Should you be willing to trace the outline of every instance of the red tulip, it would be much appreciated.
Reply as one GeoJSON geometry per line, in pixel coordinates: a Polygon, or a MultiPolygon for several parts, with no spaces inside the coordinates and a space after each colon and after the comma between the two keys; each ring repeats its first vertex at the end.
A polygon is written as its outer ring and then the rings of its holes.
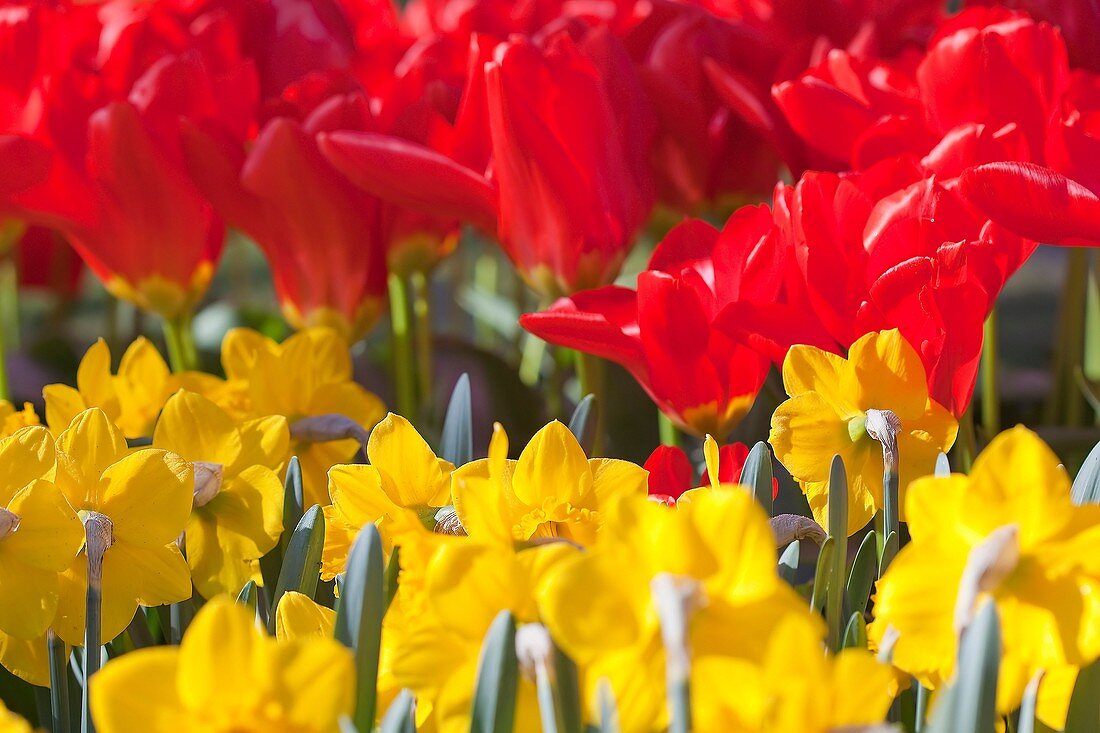
{"type": "Polygon", "coordinates": [[[786,346],[806,339],[807,331],[795,316],[777,303],[783,266],[775,229],[766,206],[742,208],[733,214],[721,232],[699,220],[688,220],[671,231],[653,253],[648,269],[639,275],[637,291],[612,285],[558,300],[548,311],[521,316],[521,326],[549,342],[600,356],[623,365],[634,376],[664,413],[682,428],[701,436],[708,433],[723,439],[751,407],[774,357],[781,358],[786,346]]]}
{"type": "MultiPolygon", "coordinates": [[[[677,446],[657,446],[642,467],[649,472],[648,485],[649,499],[673,506],[683,493],[704,484],[707,476],[697,476],[686,453],[677,446]]],[[[749,449],[743,442],[719,446],[717,482],[724,483],[737,483],[749,453],[749,449]]],[[[778,496],[778,480],[772,477],[772,499],[778,496]]]]}
{"type": "Polygon", "coordinates": [[[1100,6],[1093,0],[1003,0],[974,2],[970,0],[967,5],[1002,5],[1023,10],[1038,20],[1046,21],[1058,27],[1066,41],[1071,61],[1074,65],[1096,72],[1100,72],[1100,6]]]}
{"type": "Polygon", "coordinates": [[[391,222],[381,201],[360,191],[330,166],[317,149],[316,134],[337,127],[363,127],[369,124],[368,102],[361,94],[330,98],[301,122],[281,117],[268,122],[246,156],[238,145],[228,145],[194,127],[187,136],[189,162],[198,182],[225,219],[251,236],[267,256],[284,316],[296,327],[328,325],[355,340],[372,327],[382,309],[386,283],[385,248],[391,222]]]}
{"type": "Polygon", "coordinates": [[[569,293],[612,281],[654,203],[647,163],[651,126],[649,113],[621,45],[605,30],[594,30],[577,42],[564,32],[551,36],[542,47],[519,37],[499,46],[484,72],[487,117],[492,147],[492,179],[437,150],[394,138],[367,133],[339,132],[321,137],[321,150],[335,166],[365,189],[399,204],[443,216],[456,216],[497,233],[500,243],[527,280],[544,295],[569,293]]]}
{"type": "Polygon", "coordinates": [[[42,227],[28,227],[16,244],[16,259],[20,287],[46,290],[65,297],[73,297],[79,292],[83,267],[80,259],[75,252],[57,233],[42,227]]]}

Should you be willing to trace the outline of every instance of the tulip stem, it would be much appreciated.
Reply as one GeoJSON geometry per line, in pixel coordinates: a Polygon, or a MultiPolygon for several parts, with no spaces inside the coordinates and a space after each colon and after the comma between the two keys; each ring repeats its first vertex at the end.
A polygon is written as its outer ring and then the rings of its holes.
{"type": "Polygon", "coordinates": [[[399,275],[391,273],[388,279],[388,289],[390,305],[391,326],[393,337],[392,347],[396,401],[399,414],[413,420],[417,419],[416,408],[416,386],[413,361],[413,349],[410,312],[410,302],[407,285],[399,275]]]}
{"type": "Polygon", "coordinates": [[[199,367],[198,354],[194,339],[192,324],[192,314],[188,311],[180,314],[173,318],[164,320],[163,327],[170,362],[173,372],[179,373],[189,371],[196,371],[199,367]]]}
{"type": "Polygon", "coordinates": [[[1083,349],[1085,307],[1087,298],[1088,249],[1075,247],[1069,249],[1069,257],[1054,351],[1054,360],[1051,368],[1053,384],[1044,407],[1043,422],[1050,425],[1059,424],[1078,425],[1082,415],[1081,397],[1077,391],[1074,375],[1075,371],[1080,365],[1083,349]]]}
{"type": "Polygon", "coordinates": [[[977,453],[977,444],[974,426],[973,407],[972,402],[960,418],[958,435],[955,447],[957,452],[957,462],[959,470],[963,473],[969,473],[974,459],[977,453]]]}
{"type": "Polygon", "coordinates": [[[592,457],[601,455],[603,451],[604,414],[608,405],[605,398],[606,378],[605,364],[599,357],[582,352],[575,352],[577,377],[580,384],[580,399],[590,394],[595,396],[594,435],[591,449],[592,457]]]}
{"type": "Polygon", "coordinates": [[[987,441],[995,437],[1000,430],[1000,404],[998,362],[998,322],[996,308],[993,308],[986,320],[984,327],[984,342],[981,361],[982,381],[982,426],[987,441]]]}
{"type": "Polygon", "coordinates": [[[0,399],[11,400],[7,361],[8,351],[18,344],[18,317],[17,313],[18,293],[18,275],[13,254],[7,253],[0,261],[0,399]]]}
{"type": "Polygon", "coordinates": [[[679,433],[677,428],[670,418],[663,412],[658,409],[658,425],[660,441],[661,445],[676,447],[679,445],[679,433]]]}
{"type": "Polygon", "coordinates": [[[410,278],[415,326],[416,365],[419,389],[421,419],[429,420],[432,416],[433,400],[432,328],[431,317],[431,302],[428,278],[425,272],[417,270],[412,272],[410,278]]]}
{"type": "Polygon", "coordinates": [[[52,731],[66,733],[70,732],[69,683],[68,655],[64,643],[56,634],[52,628],[47,631],[47,642],[50,685],[50,710],[52,722],[52,731]]]}

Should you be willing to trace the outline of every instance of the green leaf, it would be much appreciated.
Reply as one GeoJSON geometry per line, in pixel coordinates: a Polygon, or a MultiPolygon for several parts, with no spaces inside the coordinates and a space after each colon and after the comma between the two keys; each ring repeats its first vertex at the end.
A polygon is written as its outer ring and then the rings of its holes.
{"type": "Polygon", "coordinates": [[[355,656],[357,689],[354,721],[358,730],[369,731],[374,724],[377,701],[377,678],[384,607],[384,563],[381,539],[376,526],[369,522],[359,532],[349,553],[344,582],[341,591],[341,604],[336,616],[334,633],[336,640],[353,650],[355,656]]]}
{"type": "Polygon", "coordinates": [[[555,645],[555,676],[557,685],[559,708],[559,730],[563,733],[580,733],[583,729],[583,701],[580,689],[580,684],[578,668],[573,660],[555,645]]]}
{"type": "Polygon", "coordinates": [[[771,454],[766,443],[761,441],[756,443],[750,451],[743,466],[739,482],[743,486],[749,487],[757,500],[764,508],[769,517],[773,515],[773,500],[772,496],[773,482],[773,471],[771,454]]]}
{"type": "Polygon", "coordinates": [[[1100,661],[1095,661],[1080,670],[1070,698],[1064,733],[1094,733],[1100,729],[1100,661]]]}
{"type": "Polygon", "coordinates": [[[456,382],[450,397],[444,420],[439,455],[459,467],[473,460],[472,404],[469,374],[463,373],[456,382]]]}
{"type": "Polygon", "coordinates": [[[844,584],[846,577],[846,564],[848,529],[848,504],[849,496],[848,483],[843,459],[838,455],[834,455],[831,462],[828,495],[828,536],[835,541],[833,551],[830,557],[831,561],[827,570],[828,574],[826,604],[826,618],[828,634],[828,646],[834,652],[839,649],[842,639],[844,584]]]}
{"type": "Polygon", "coordinates": [[[255,580],[249,580],[240,590],[236,599],[237,603],[250,607],[254,612],[257,606],[258,587],[255,580]]]}
{"type": "MultiPolygon", "coordinates": [[[[265,589],[275,588],[291,536],[303,515],[303,488],[300,464],[297,456],[292,456],[289,460],[284,481],[283,512],[283,528],[279,543],[261,558],[260,565],[265,589]]],[[[275,607],[272,601],[271,608],[275,607]]]]}
{"type": "Polygon", "coordinates": [[[797,576],[800,560],[800,542],[797,539],[788,545],[780,556],[778,566],[778,570],[780,577],[792,586],[797,582],[797,576]]]}
{"type": "Polygon", "coordinates": [[[386,711],[380,722],[378,733],[415,733],[416,729],[415,718],[415,696],[407,689],[402,689],[386,711]]]}
{"type": "Polygon", "coordinates": [[[571,416],[568,427],[587,455],[592,453],[594,443],[596,435],[597,420],[595,418],[594,411],[600,409],[594,394],[588,394],[578,403],[571,416]]]}
{"type": "Polygon", "coordinates": [[[884,542],[881,555],[879,559],[879,578],[885,572],[890,563],[896,555],[899,549],[899,538],[897,532],[891,531],[884,542]]]}
{"type": "Polygon", "coordinates": [[[295,528],[287,545],[287,549],[272,599],[268,622],[268,632],[273,634],[278,604],[284,594],[291,589],[313,598],[319,581],[322,551],[324,543],[325,527],[322,511],[320,505],[313,505],[304,515],[295,528]]]}
{"type": "Polygon", "coordinates": [[[876,543],[876,533],[872,531],[865,536],[858,549],[848,576],[847,591],[848,608],[853,611],[864,612],[866,609],[877,572],[876,543]]]}
{"type": "Polygon", "coordinates": [[[824,543],[820,546],[815,573],[811,598],[811,610],[820,611],[825,608],[830,570],[833,562],[833,554],[836,550],[836,540],[832,537],[827,537],[824,543]]]}
{"type": "Polygon", "coordinates": [[[388,610],[398,590],[399,584],[400,562],[400,546],[395,546],[391,552],[386,568],[384,583],[385,597],[385,610],[388,610]]]}
{"type": "Polygon", "coordinates": [[[848,619],[843,637],[842,648],[856,648],[867,649],[866,621],[862,612],[853,612],[848,619]]]}
{"type": "Polygon", "coordinates": [[[962,636],[955,679],[938,696],[927,730],[931,733],[989,733],[994,730],[997,718],[996,695],[1001,653],[1000,627],[995,604],[991,601],[986,601],[962,636]]]}
{"type": "Polygon", "coordinates": [[[516,622],[511,612],[504,610],[497,615],[487,632],[480,655],[472,709],[471,733],[513,733],[519,673],[515,645],[516,622]]]}
{"type": "Polygon", "coordinates": [[[934,472],[934,476],[941,478],[949,477],[951,473],[951,468],[949,459],[946,453],[940,452],[937,457],[934,472]]]}
{"type": "Polygon", "coordinates": [[[1100,503],[1100,442],[1090,451],[1073,482],[1071,494],[1073,503],[1077,505],[1094,504],[1100,503]]]}
{"type": "Polygon", "coordinates": [[[72,726],[70,702],[68,658],[69,653],[64,642],[50,629],[47,633],[47,645],[50,686],[49,690],[50,704],[50,715],[52,722],[51,730],[60,733],[69,733],[72,726]]]}

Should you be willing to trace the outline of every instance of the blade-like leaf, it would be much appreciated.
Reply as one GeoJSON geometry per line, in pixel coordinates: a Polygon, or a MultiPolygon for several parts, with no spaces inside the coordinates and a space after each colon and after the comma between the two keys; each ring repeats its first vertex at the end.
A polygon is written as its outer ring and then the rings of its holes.
{"type": "Polygon", "coordinates": [[[825,608],[830,571],[833,560],[832,556],[836,549],[836,543],[834,538],[828,537],[820,547],[815,571],[814,582],[811,597],[811,608],[816,611],[821,611],[825,608]]]}
{"type": "Polygon", "coordinates": [[[324,543],[325,527],[322,511],[320,505],[314,505],[304,515],[295,528],[290,539],[272,599],[269,614],[268,629],[273,635],[277,606],[283,595],[289,590],[293,590],[313,598],[319,581],[322,551],[324,543]]]}
{"type": "Polygon", "coordinates": [[[942,478],[950,476],[951,470],[949,459],[946,453],[940,452],[937,457],[934,472],[934,476],[942,478]]]}
{"type": "Polygon", "coordinates": [[[799,568],[800,556],[800,542],[796,540],[788,545],[780,556],[778,565],[780,577],[792,586],[797,582],[797,573],[799,568]]]}
{"type": "Polygon", "coordinates": [[[1071,495],[1074,503],[1079,505],[1100,503],[1100,442],[1090,451],[1073,482],[1071,495]]]}
{"type": "Polygon", "coordinates": [[[955,678],[938,697],[927,730],[931,733],[987,733],[994,731],[997,718],[996,693],[1001,654],[1000,626],[995,604],[991,601],[986,601],[974,620],[963,634],[955,678]]]}
{"type": "Polygon", "coordinates": [[[439,455],[459,467],[473,460],[472,404],[470,382],[468,375],[464,372],[456,382],[449,401],[444,420],[439,455]]]}
{"type": "Polygon", "coordinates": [[[359,532],[348,555],[347,569],[341,591],[340,607],[336,616],[334,633],[335,639],[354,651],[356,667],[356,700],[354,722],[358,730],[369,731],[375,721],[377,677],[384,606],[384,563],[381,539],[376,526],[368,522],[359,532]]]}
{"type": "Polygon", "coordinates": [[[1064,733],[1088,733],[1100,730],[1100,661],[1095,661],[1080,670],[1069,703],[1064,733]]]}
{"type": "Polygon", "coordinates": [[[591,455],[596,435],[597,421],[594,412],[601,409],[594,394],[588,394],[578,403],[570,418],[568,427],[582,447],[587,455],[591,455]]]}
{"type": "Polygon", "coordinates": [[[846,564],[848,529],[848,483],[843,459],[838,455],[834,455],[831,463],[828,493],[828,536],[835,541],[830,565],[827,569],[828,575],[826,605],[826,615],[829,648],[834,652],[838,650],[842,641],[842,625],[845,621],[843,614],[844,587],[846,578],[846,564]]]}
{"type": "Polygon", "coordinates": [[[883,545],[882,553],[879,559],[879,577],[881,577],[890,563],[897,554],[899,547],[899,538],[897,532],[890,531],[883,545]]]}
{"type": "Polygon", "coordinates": [[[756,443],[750,451],[742,468],[739,483],[751,489],[754,496],[763,507],[770,517],[773,513],[773,500],[772,496],[773,482],[773,475],[772,458],[767,444],[761,441],[756,443]]]}
{"type": "Polygon", "coordinates": [[[844,634],[842,648],[855,648],[866,649],[867,645],[866,622],[862,612],[853,612],[848,620],[844,634]]]}
{"type": "Polygon", "coordinates": [[[492,623],[483,644],[480,656],[472,709],[471,733],[513,733],[519,672],[515,646],[516,623],[512,613],[506,610],[500,612],[492,623]]]}
{"type": "Polygon", "coordinates": [[[848,608],[852,611],[865,612],[876,575],[877,568],[876,547],[876,533],[872,530],[864,538],[858,549],[848,576],[847,589],[848,608]]]}
{"type": "Polygon", "coordinates": [[[396,697],[384,714],[378,729],[379,733],[415,733],[416,729],[415,718],[415,697],[409,690],[403,689],[396,697]]]}

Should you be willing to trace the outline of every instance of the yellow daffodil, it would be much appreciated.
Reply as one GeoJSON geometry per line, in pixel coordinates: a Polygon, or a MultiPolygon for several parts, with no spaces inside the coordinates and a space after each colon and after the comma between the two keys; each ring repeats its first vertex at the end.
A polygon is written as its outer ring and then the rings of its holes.
{"type": "MultiPolygon", "coordinates": [[[[382,402],[354,381],[348,344],[334,330],[327,328],[311,328],[299,332],[279,344],[252,330],[236,328],[227,334],[222,346],[222,363],[230,384],[241,385],[247,404],[247,414],[254,417],[281,415],[287,418],[292,439],[291,452],[301,461],[306,506],[329,503],[326,496],[326,473],[331,466],[351,460],[361,447],[355,438],[324,439],[303,434],[300,421],[304,418],[332,415],[346,417],[350,425],[365,432],[374,426],[386,414],[382,402]]],[[[235,394],[231,387],[226,394],[235,394]]]]}
{"type": "Polygon", "coordinates": [[[783,365],[783,383],[790,398],[779,406],[772,416],[770,442],[778,459],[801,486],[816,520],[824,527],[827,521],[828,477],[833,455],[843,457],[849,483],[848,535],[861,529],[883,506],[883,460],[881,444],[867,430],[868,415],[873,411],[901,425],[896,435],[899,459],[899,490],[903,496],[909,481],[933,472],[937,455],[951,448],[957,433],[957,423],[948,411],[929,397],[924,368],[917,353],[896,330],[864,335],[851,346],[847,360],[812,346],[796,345],[788,353],[783,365]]]}
{"type": "Polygon", "coordinates": [[[43,477],[51,476],[54,469],[54,451],[52,435],[43,427],[30,427],[0,441],[0,599],[0,630],[21,640],[30,640],[43,635],[53,620],[57,609],[60,589],[59,574],[67,568],[81,548],[84,533],[79,519],[57,486],[43,477]]]}
{"type": "MultiPolygon", "coordinates": [[[[958,639],[983,599],[993,599],[1000,619],[1003,653],[998,694],[998,707],[1005,713],[1018,705],[1026,684],[1040,670],[1060,673],[1068,665],[1082,665],[1100,656],[1100,507],[1072,505],[1069,481],[1057,458],[1036,435],[1020,426],[997,436],[978,457],[969,476],[929,477],[913,482],[906,500],[912,541],[901,550],[878,585],[874,603],[876,618],[867,632],[877,642],[892,628],[899,635],[893,651],[893,664],[933,687],[948,679],[954,670],[958,639]]],[[[1057,723],[1048,705],[1039,709],[1057,723]]]]}
{"type": "Polygon", "coordinates": [[[32,728],[29,723],[19,716],[7,709],[0,699],[0,733],[32,733],[32,728]]]}
{"type": "Polygon", "coordinates": [[[236,594],[249,579],[263,584],[258,569],[259,559],[275,546],[282,531],[283,489],[280,475],[287,459],[289,435],[285,418],[279,415],[237,422],[212,402],[197,394],[181,390],[168,400],[155,429],[152,446],[173,452],[193,464],[195,479],[193,508],[185,530],[187,558],[195,587],[206,599],[221,594],[236,594]]]}
{"type": "Polygon", "coordinates": [[[772,635],[762,664],[755,667],[727,657],[705,656],[695,665],[692,683],[697,727],[702,730],[730,733],[831,733],[860,730],[883,722],[898,685],[895,670],[878,662],[866,649],[844,649],[834,657],[825,655],[816,625],[789,615],[772,635]]]}
{"type": "Polygon", "coordinates": [[[304,594],[294,591],[288,591],[281,598],[276,610],[276,637],[281,641],[315,637],[324,638],[333,638],[336,612],[317,603],[304,594]]]}
{"type": "Polygon", "coordinates": [[[18,411],[10,401],[0,399],[0,438],[5,438],[14,434],[21,428],[40,425],[40,420],[31,403],[24,403],[23,408],[18,411]]]}
{"type": "Polygon", "coordinates": [[[455,471],[453,492],[456,512],[463,526],[473,539],[507,542],[559,537],[585,545],[592,544],[602,523],[602,513],[613,499],[623,496],[646,496],[648,472],[629,461],[602,458],[588,459],[574,436],[565,425],[555,420],[539,430],[515,461],[507,460],[508,438],[501,426],[495,426],[488,458],[470,463],[455,471]]]}
{"type": "MultiPolygon", "coordinates": [[[[100,408],[93,408],[80,413],[56,440],[56,484],[86,524],[90,519],[109,527],[108,546],[103,559],[101,636],[105,642],[113,638],[127,626],[139,605],[153,606],[186,600],[191,594],[191,583],[187,563],[175,542],[185,527],[191,508],[194,482],[191,464],[173,453],[151,448],[130,452],[121,431],[100,408]]],[[[62,579],[61,601],[54,627],[61,639],[76,646],[83,643],[88,560],[84,553],[76,557],[62,579]]]]}
{"type": "Polygon", "coordinates": [[[257,628],[252,612],[222,596],[205,605],[194,619],[179,647],[144,648],[110,661],[91,682],[91,706],[96,728],[102,733],[166,733],[178,731],[233,731],[237,733],[266,733],[277,730],[298,733],[331,733],[337,730],[339,717],[352,714],[355,666],[350,651],[333,640],[313,637],[279,642],[257,628]]]}
{"type": "Polygon", "coordinates": [[[151,436],[156,418],[168,398],[175,390],[175,383],[167,364],[151,342],[141,336],[127,348],[120,362],[117,374],[111,373],[111,353],[105,341],[100,338],[85,354],[78,367],[76,389],[62,384],[52,384],[45,387],[43,393],[46,403],[46,419],[51,431],[57,434],[65,430],[79,413],[91,407],[98,407],[119,427],[125,438],[131,439],[151,436]]]}
{"type": "MultiPolygon", "coordinates": [[[[416,693],[419,705],[430,706],[428,714],[441,733],[470,731],[470,713],[481,645],[491,624],[501,610],[511,610],[518,624],[538,622],[540,615],[536,600],[540,588],[552,568],[578,551],[564,542],[517,551],[497,546],[465,542],[445,545],[433,556],[426,572],[426,610],[398,621],[390,620],[385,631],[387,652],[382,676],[398,688],[409,688],[416,693]]],[[[520,680],[515,727],[518,732],[540,729],[534,684],[520,680]]]]}
{"type": "Polygon", "coordinates": [[[43,687],[49,687],[49,661],[46,634],[30,640],[20,639],[0,631],[0,665],[17,677],[31,684],[43,687]]]}
{"type": "Polygon", "coordinates": [[[452,464],[437,457],[413,426],[403,417],[390,413],[372,429],[366,448],[369,465],[335,465],[329,471],[329,495],[333,504],[324,508],[326,527],[322,577],[327,580],[344,571],[351,545],[361,528],[370,522],[378,525],[387,553],[409,532],[423,532],[435,525],[435,516],[438,509],[449,504],[452,464]]]}
{"type": "Polygon", "coordinates": [[[777,576],[775,539],[765,513],[744,488],[726,485],[687,491],[673,508],[635,496],[617,501],[597,546],[564,561],[547,582],[540,609],[554,639],[582,666],[589,684],[585,695],[595,710],[598,680],[607,678],[618,701],[621,729],[628,733],[663,729],[669,723],[665,702],[666,658],[655,587],[670,581],[693,599],[695,609],[687,630],[689,648],[697,651],[690,664],[698,664],[702,655],[729,658],[748,664],[760,664],[774,629],[790,614],[813,626],[820,639],[824,627],[811,617],[804,602],[777,576]]]}

